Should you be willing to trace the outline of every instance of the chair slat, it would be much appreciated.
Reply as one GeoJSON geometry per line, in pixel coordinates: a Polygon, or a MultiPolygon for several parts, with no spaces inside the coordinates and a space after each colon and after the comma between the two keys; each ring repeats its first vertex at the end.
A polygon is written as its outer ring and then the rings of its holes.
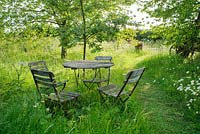
{"type": "MultiPolygon", "coordinates": [[[[35,80],[38,80],[47,82],[51,82],[52,80],[48,77],[42,77],[38,75],[35,75],[35,80]]],[[[53,79],[54,81],[54,78],[53,79]]]]}
{"type": "Polygon", "coordinates": [[[45,76],[49,76],[54,77],[54,74],[52,72],[40,70],[32,69],[31,70],[34,75],[37,74],[35,75],[45,76]]]}
{"type": "Polygon", "coordinates": [[[53,86],[54,84],[55,83],[49,82],[48,82],[40,80],[36,80],[37,83],[47,86],[53,86]]]}

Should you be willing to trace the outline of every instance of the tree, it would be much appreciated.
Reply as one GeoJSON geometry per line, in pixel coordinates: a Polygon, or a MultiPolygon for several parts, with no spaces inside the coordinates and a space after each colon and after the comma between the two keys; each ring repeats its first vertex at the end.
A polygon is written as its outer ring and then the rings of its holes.
{"type": "Polygon", "coordinates": [[[183,57],[187,57],[191,52],[191,54],[195,51],[200,50],[200,1],[196,0],[144,0],[142,4],[139,0],[137,2],[144,6],[143,10],[150,14],[153,18],[154,17],[160,18],[163,22],[162,26],[156,27],[156,30],[164,37],[165,37],[167,45],[168,44],[172,44],[176,51],[176,53],[182,55],[183,57]]]}
{"type": "Polygon", "coordinates": [[[77,44],[83,44],[80,42],[84,42],[84,48],[83,59],[85,59],[86,51],[86,44],[92,47],[99,48],[102,41],[109,40],[117,32],[118,32],[121,27],[125,26],[128,22],[128,16],[123,13],[122,5],[132,4],[135,0],[128,0],[124,1],[118,0],[114,1],[104,0],[95,1],[97,0],[87,0],[89,1],[81,0],[16,0],[10,0],[8,1],[4,0],[0,2],[2,10],[2,16],[1,20],[5,23],[3,25],[5,29],[9,29],[9,31],[17,31],[17,29],[21,32],[30,25],[30,27],[34,24],[40,25],[45,23],[50,25],[54,25],[55,29],[60,40],[60,45],[62,46],[62,50],[61,57],[65,57],[64,52],[66,51],[65,48],[69,48],[77,44]]]}

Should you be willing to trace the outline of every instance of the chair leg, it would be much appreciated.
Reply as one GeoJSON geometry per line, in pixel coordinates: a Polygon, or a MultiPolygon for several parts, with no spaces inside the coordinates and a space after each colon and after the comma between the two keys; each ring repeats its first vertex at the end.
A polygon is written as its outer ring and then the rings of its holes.
{"type": "Polygon", "coordinates": [[[78,87],[79,83],[79,71],[78,69],[78,74],[76,74],[76,69],[74,69],[74,72],[76,84],[78,87]]]}

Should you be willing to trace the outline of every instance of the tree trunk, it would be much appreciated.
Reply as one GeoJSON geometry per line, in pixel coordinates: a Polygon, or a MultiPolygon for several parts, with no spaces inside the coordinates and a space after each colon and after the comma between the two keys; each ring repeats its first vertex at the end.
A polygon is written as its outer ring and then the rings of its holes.
{"type": "Polygon", "coordinates": [[[67,49],[66,48],[62,46],[61,49],[61,59],[64,59],[67,55],[67,49]]]}
{"type": "Polygon", "coordinates": [[[84,11],[83,6],[83,2],[84,1],[80,0],[81,8],[82,15],[83,23],[83,31],[84,29],[83,34],[84,43],[83,54],[83,60],[87,59],[86,58],[86,24],[84,11]]]}

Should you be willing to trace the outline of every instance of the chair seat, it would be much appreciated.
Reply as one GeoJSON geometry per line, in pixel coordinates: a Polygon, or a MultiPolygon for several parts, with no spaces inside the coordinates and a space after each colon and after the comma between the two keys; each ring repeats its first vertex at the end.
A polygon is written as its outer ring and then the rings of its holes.
{"type": "MultiPolygon", "coordinates": [[[[60,102],[62,103],[73,100],[77,99],[77,98],[81,95],[75,92],[67,92],[63,90],[63,92],[62,90],[59,94],[60,102]]],[[[51,94],[47,97],[49,100],[55,101],[58,101],[58,98],[55,93],[53,93],[51,94]]]]}
{"type": "MultiPolygon", "coordinates": [[[[120,87],[116,86],[118,85],[111,84],[103,87],[101,87],[99,89],[99,91],[109,96],[116,97],[114,98],[118,97],[118,95],[120,91],[120,87]]],[[[126,91],[122,91],[122,94],[121,92],[120,96],[129,93],[126,91]]]]}

